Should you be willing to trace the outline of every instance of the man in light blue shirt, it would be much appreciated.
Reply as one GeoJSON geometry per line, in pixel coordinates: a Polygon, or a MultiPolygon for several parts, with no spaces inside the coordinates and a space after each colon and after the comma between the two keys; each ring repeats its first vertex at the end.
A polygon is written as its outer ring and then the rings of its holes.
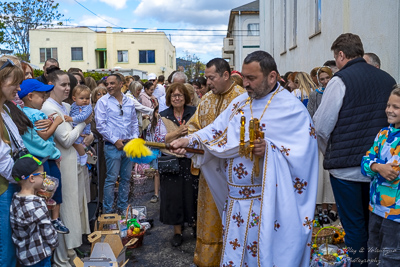
{"type": "Polygon", "coordinates": [[[133,100],[121,93],[123,83],[122,79],[116,74],[112,74],[108,76],[106,83],[108,94],[99,99],[95,108],[95,113],[96,127],[98,131],[103,137],[105,141],[104,151],[105,155],[107,170],[107,175],[104,186],[103,201],[104,213],[113,213],[112,207],[114,200],[114,188],[119,174],[120,176],[117,206],[117,212],[121,212],[127,209],[128,203],[128,198],[130,185],[129,183],[133,164],[123,150],[124,145],[130,140],[138,137],[138,122],[133,100]]]}

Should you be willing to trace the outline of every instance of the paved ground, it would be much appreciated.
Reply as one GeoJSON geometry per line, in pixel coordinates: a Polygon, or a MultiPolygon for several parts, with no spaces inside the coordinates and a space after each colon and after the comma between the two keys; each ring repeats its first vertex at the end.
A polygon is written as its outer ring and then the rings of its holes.
{"type": "Polygon", "coordinates": [[[162,224],[159,220],[159,202],[155,203],[150,203],[150,199],[154,192],[153,181],[152,179],[148,179],[143,185],[138,185],[134,191],[136,197],[132,201],[135,205],[147,207],[147,218],[151,218],[154,219],[154,227],[149,231],[150,235],[145,235],[143,245],[142,247],[130,250],[127,252],[127,256],[131,255],[128,266],[143,267],[168,266],[190,266],[193,261],[193,255],[195,247],[195,239],[191,234],[193,229],[187,227],[183,234],[184,243],[179,247],[171,247],[170,240],[173,235],[173,230],[172,226],[162,224]],[[139,197],[137,197],[137,191],[139,191],[139,197]]]}
{"type": "MultiPolygon", "coordinates": [[[[193,262],[193,257],[196,241],[192,234],[192,228],[186,227],[183,233],[183,244],[179,247],[172,247],[170,241],[173,235],[173,230],[172,226],[162,224],[159,220],[159,202],[155,203],[150,203],[150,199],[154,192],[153,179],[149,178],[141,185],[136,185],[130,198],[131,205],[136,206],[146,206],[147,210],[147,218],[154,219],[154,227],[149,230],[144,237],[143,245],[139,248],[127,250],[126,257],[130,259],[127,265],[129,267],[159,267],[166,266],[170,267],[175,266],[190,266],[193,262]]],[[[90,245],[84,245],[79,249],[83,252],[90,253],[90,245]]]]}

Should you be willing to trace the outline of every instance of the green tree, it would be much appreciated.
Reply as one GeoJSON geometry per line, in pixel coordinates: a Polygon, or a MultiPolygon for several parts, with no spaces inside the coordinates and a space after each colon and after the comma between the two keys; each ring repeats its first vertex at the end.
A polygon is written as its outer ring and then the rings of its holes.
{"type": "Polygon", "coordinates": [[[59,13],[57,9],[59,5],[58,3],[54,3],[54,0],[22,0],[22,2],[0,2],[0,22],[4,24],[5,28],[4,33],[4,43],[6,43],[9,48],[14,50],[14,52],[24,57],[23,60],[29,61],[30,54],[29,53],[29,30],[35,29],[39,27],[47,28],[56,25],[62,25],[62,22],[57,22],[63,15],[59,13]]]}
{"type": "Polygon", "coordinates": [[[5,28],[4,23],[0,22],[0,43],[1,45],[4,41],[4,32],[5,28]]]}
{"type": "Polygon", "coordinates": [[[187,64],[184,66],[185,70],[185,74],[187,75],[188,79],[192,79],[192,78],[201,76],[201,73],[204,72],[205,68],[205,66],[201,61],[200,63],[200,58],[194,54],[190,55],[189,51],[185,51],[186,55],[183,59],[189,64],[187,64]]]}
{"type": "Polygon", "coordinates": [[[205,64],[201,63],[203,62],[197,61],[194,66],[194,76],[197,77],[201,76],[201,74],[204,74],[205,68],[205,64]]]}

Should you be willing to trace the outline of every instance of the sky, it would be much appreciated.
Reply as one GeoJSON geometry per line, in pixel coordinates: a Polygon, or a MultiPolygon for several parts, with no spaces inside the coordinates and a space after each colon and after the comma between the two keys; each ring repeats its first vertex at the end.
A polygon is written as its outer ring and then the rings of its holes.
{"type": "MultiPolygon", "coordinates": [[[[206,63],[213,58],[222,56],[223,39],[226,35],[227,27],[229,19],[230,10],[253,1],[251,0],[61,0],[55,1],[60,4],[58,9],[60,13],[65,14],[61,20],[64,25],[89,26],[106,27],[104,26],[120,27],[120,29],[114,29],[114,31],[122,31],[121,27],[129,29],[140,28],[144,28],[150,30],[155,30],[168,29],[163,30],[176,48],[177,57],[186,58],[187,55],[198,57],[202,63],[206,63]]],[[[104,28],[99,28],[99,30],[104,30],[104,28]]]]}

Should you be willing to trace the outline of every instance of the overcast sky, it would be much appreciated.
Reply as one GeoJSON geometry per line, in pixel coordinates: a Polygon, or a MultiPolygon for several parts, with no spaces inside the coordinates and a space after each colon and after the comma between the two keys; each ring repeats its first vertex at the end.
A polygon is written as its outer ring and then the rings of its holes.
{"type": "Polygon", "coordinates": [[[59,10],[64,15],[63,19],[63,23],[68,25],[89,26],[115,26],[127,28],[166,29],[198,29],[215,30],[213,31],[164,31],[171,40],[172,44],[176,47],[177,57],[184,57],[187,50],[190,55],[194,54],[199,57],[202,62],[206,62],[215,57],[221,57],[223,43],[223,39],[226,33],[230,10],[247,3],[252,2],[252,0],[76,0],[55,0],[60,3],[59,10]],[[77,3],[78,2],[101,18],[96,16],[77,3]]]}

